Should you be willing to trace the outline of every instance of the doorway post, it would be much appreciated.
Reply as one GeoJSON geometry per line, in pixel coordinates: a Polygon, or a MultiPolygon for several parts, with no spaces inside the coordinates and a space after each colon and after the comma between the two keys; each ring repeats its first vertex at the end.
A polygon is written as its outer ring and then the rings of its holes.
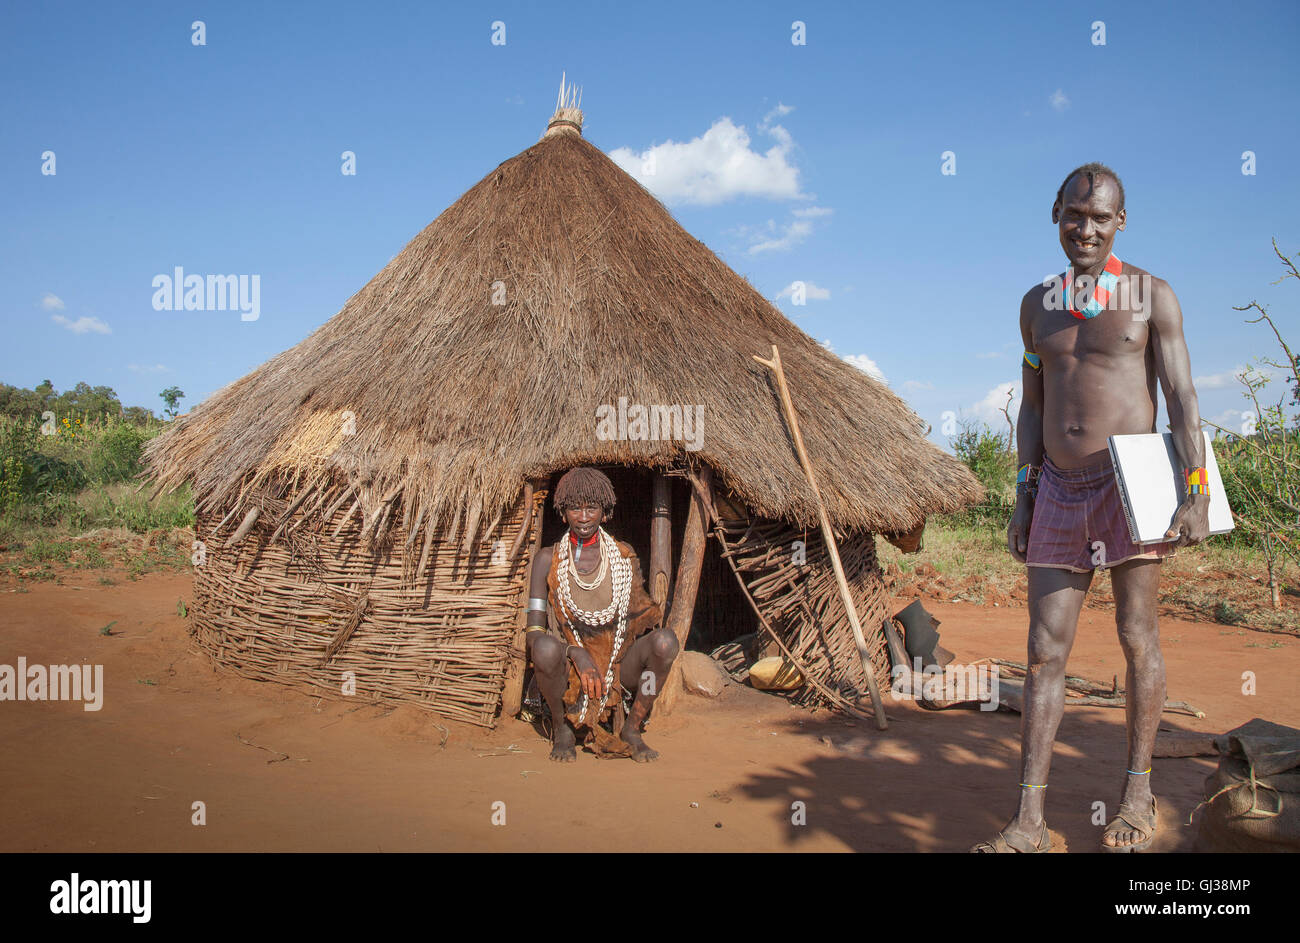
{"type": "Polygon", "coordinates": [[[656,470],[653,477],[653,486],[651,520],[651,550],[647,577],[650,596],[655,603],[662,606],[667,602],[672,575],[671,540],[672,497],[670,480],[660,471],[656,470]]]}
{"type": "Polygon", "coordinates": [[[662,714],[669,714],[673,710],[682,686],[681,655],[685,650],[698,591],[702,566],[707,540],[707,525],[711,516],[711,469],[705,465],[700,468],[698,475],[691,474],[692,488],[691,502],[671,605],[667,613],[666,626],[676,636],[679,646],[679,654],[655,703],[656,709],[662,714]]]}

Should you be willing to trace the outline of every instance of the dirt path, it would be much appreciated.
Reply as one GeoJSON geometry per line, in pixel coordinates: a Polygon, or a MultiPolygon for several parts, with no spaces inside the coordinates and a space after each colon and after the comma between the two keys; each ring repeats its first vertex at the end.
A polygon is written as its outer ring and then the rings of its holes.
{"type": "MultiPolygon", "coordinates": [[[[674,716],[653,721],[646,737],[664,756],[651,767],[581,755],[569,767],[549,763],[546,745],[528,724],[508,720],[492,731],[453,723],[413,710],[360,707],[220,674],[190,643],[176,602],[191,595],[188,575],[156,575],[107,587],[85,573],[68,573],[62,582],[0,595],[0,664],[103,664],[105,693],[98,713],[71,702],[0,702],[0,851],[375,851],[482,850],[957,851],[992,833],[1008,816],[1017,791],[1019,716],[1002,713],[927,713],[906,702],[891,702],[889,732],[794,708],[776,698],[736,686],[714,702],[686,696],[674,716]],[[791,825],[794,801],[806,803],[806,826],[791,825]],[[195,801],[206,804],[206,826],[190,824],[195,801]],[[492,824],[494,802],[505,802],[505,825],[492,824]]],[[[1256,716],[1300,727],[1300,641],[1243,629],[1162,619],[1170,698],[1188,700],[1208,713],[1204,720],[1167,713],[1167,727],[1220,733],[1256,716]],[[1242,695],[1242,672],[1255,671],[1258,694],[1242,695]]],[[[1073,707],[1062,723],[1047,814],[1058,848],[1092,852],[1101,831],[1091,823],[1093,802],[1116,803],[1126,757],[1122,711],[1073,707]]],[[[1025,610],[935,602],[944,644],[963,661],[985,655],[1024,660],[1025,610]]],[[[1186,821],[1214,764],[1208,759],[1156,759],[1153,784],[1162,801],[1158,851],[1188,850],[1193,837],[1186,821]]],[[[1111,612],[1084,610],[1070,672],[1101,680],[1124,672],[1111,612]]]]}

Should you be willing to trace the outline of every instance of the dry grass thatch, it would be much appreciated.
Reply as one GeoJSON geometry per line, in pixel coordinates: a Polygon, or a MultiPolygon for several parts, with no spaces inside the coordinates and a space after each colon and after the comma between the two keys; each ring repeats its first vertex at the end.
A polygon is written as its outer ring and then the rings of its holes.
{"type": "Polygon", "coordinates": [[[837,527],[885,532],[910,529],[924,514],[954,510],[979,498],[980,488],[965,467],[924,440],[920,419],[892,391],[820,346],[678,224],[658,201],[571,126],[561,122],[533,146],[500,165],[425,228],[332,318],[301,342],[215,394],[150,444],[146,459],[160,490],[191,482],[199,514],[223,513],[268,481],[289,479],[299,488],[340,481],[353,487],[368,521],[400,495],[403,519],[447,533],[479,534],[518,500],[524,479],[580,463],[679,466],[688,454],[682,441],[604,441],[597,436],[596,408],[626,397],[630,403],[703,406],[702,446],[694,457],[715,468],[722,484],[762,517],[809,525],[817,520],[815,501],[796,459],[769,372],[750,358],[779,345],[803,433],[831,519],[837,527]]]}

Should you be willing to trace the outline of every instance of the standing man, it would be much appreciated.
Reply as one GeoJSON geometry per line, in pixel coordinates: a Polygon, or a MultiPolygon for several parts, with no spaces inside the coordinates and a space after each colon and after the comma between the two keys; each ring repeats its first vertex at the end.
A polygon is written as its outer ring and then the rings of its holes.
{"type": "Polygon", "coordinates": [[[1165,669],[1159,645],[1156,609],[1160,561],[1177,547],[1199,543],[1208,533],[1203,441],[1178,301],[1168,283],[1113,255],[1115,236],[1126,224],[1123,184],[1113,170],[1091,162],[1068,174],[1051,209],[1070,268],[1064,275],[1032,288],[1021,301],[1020,325],[1025,351],[1022,368],[1023,395],[1017,428],[1018,464],[1017,502],[1008,530],[1008,547],[1014,558],[1027,564],[1029,612],[1028,671],[1025,679],[1020,794],[1018,812],[997,836],[970,849],[979,852],[1040,852],[1051,847],[1043,811],[1053,744],[1064,706],[1064,677],[1080,611],[1096,567],[1111,568],[1118,634],[1127,664],[1125,689],[1128,749],[1120,806],[1101,836],[1101,851],[1130,852],[1147,848],[1156,831],[1157,809],[1150,783],[1150,760],[1165,697],[1165,669]],[[1137,545],[1131,542],[1106,440],[1110,435],[1156,432],[1157,379],[1164,392],[1174,443],[1186,473],[1187,493],[1160,545],[1137,545]]]}

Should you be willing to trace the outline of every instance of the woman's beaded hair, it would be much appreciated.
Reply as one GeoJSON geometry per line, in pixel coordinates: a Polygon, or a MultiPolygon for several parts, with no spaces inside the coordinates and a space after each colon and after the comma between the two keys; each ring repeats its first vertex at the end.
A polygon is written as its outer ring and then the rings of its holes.
{"type": "Polygon", "coordinates": [[[614,490],[610,479],[603,473],[597,469],[589,467],[575,467],[563,475],[556,485],[553,502],[557,512],[562,518],[565,510],[590,504],[601,507],[607,517],[611,515],[616,502],[614,490]]]}

